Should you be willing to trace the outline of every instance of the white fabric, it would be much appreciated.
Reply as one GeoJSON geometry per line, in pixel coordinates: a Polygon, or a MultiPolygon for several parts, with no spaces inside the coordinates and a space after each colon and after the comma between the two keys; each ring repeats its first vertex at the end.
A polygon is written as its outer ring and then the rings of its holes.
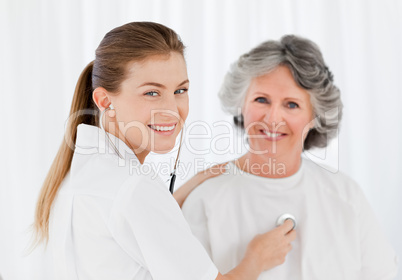
{"type": "Polygon", "coordinates": [[[184,204],[182,210],[194,233],[201,241],[220,271],[224,273],[236,266],[243,257],[248,243],[256,235],[273,229],[278,217],[286,212],[294,215],[297,221],[297,239],[292,243],[293,249],[287,256],[285,263],[261,274],[260,280],[276,279],[309,280],[315,279],[336,280],[342,279],[353,280],[379,280],[394,279],[396,272],[396,256],[384,236],[368,203],[356,183],[341,173],[335,174],[328,172],[309,160],[303,160],[300,168],[297,173],[287,178],[275,179],[260,177],[240,170],[231,161],[225,174],[208,180],[198,187],[188,198],[184,204]]]}
{"type": "Polygon", "coordinates": [[[193,235],[184,219],[176,202],[155,173],[151,172],[147,175],[140,174],[133,166],[138,160],[124,143],[111,135],[112,139],[125,159],[121,161],[105,141],[105,135],[97,126],[79,125],[77,139],[77,147],[68,177],[64,182],[55,202],[50,221],[50,247],[53,255],[55,274],[53,279],[64,280],[84,279],[88,280],[117,279],[121,280],[180,279],[215,279],[218,272],[203,248],[193,235]]]}

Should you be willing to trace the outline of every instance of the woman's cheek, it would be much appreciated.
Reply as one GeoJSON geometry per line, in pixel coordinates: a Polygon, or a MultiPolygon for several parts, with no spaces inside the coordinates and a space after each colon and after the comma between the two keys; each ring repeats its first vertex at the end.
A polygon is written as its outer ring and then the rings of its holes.
{"type": "Polygon", "coordinates": [[[186,120],[189,113],[189,101],[188,96],[181,102],[180,107],[180,113],[179,111],[180,116],[183,120],[184,121],[186,120]]]}

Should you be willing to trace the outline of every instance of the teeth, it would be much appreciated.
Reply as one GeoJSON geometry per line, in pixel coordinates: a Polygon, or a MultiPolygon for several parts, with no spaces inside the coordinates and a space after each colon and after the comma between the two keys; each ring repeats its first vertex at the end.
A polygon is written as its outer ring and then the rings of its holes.
{"type": "Polygon", "coordinates": [[[264,131],[264,132],[267,136],[271,138],[275,138],[280,136],[283,134],[279,133],[271,133],[268,131],[264,131]]]}
{"type": "Polygon", "coordinates": [[[150,127],[155,130],[160,131],[170,131],[174,129],[175,127],[175,125],[169,126],[155,126],[151,125],[150,127]]]}

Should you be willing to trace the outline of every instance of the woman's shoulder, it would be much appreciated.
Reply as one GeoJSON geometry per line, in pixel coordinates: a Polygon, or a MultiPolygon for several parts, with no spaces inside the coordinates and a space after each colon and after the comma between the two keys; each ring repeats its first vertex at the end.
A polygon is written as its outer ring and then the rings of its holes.
{"type": "Polygon", "coordinates": [[[304,176],[306,181],[314,181],[311,185],[323,190],[328,194],[336,197],[348,203],[354,204],[363,194],[362,190],[356,181],[351,177],[347,174],[335,168],[314,162],[308,159],[303,159],[304,176]]]}
{"type": "Polygon", "coordinates": [[[320,177],[331,180],[339,180],[345,182],[355,183],[355,181],[348,175],[342,171],[337,167],[335,167],[325,164],[317,162],[315,162],[309,159],[305,158],[302,159],[303,164],[304,172],[308,173],[312,173],[319,177],[320,177]]]}
{"type": "Polygon", "coordinates": [[[121,194],[123,188],[127,188],[131,191],[137,191],[138,186],[151,186],[155,185],[159,186],[162,184],[159,177],[153,170],[142,168],[140,163],[136,159],[130,160],[120,160],[117,156],[106,154],[95,153],[90,155],[79,155],[74,158],[69,174],[68,183],[65,189],[78,195],[82,195],[112,199],[121,194]]]}
{"type": "Polygon", "coordinates": [[[221,196],[230,189],[232,189],[235,184],[234,182],[239,179],[236,173],[236,168],[233,162],[229,162],[226,166],[226,170],[221,174],[217,176],[210,178],[206,180],[194,189],[190,194],[186,200],[185,203],[189,204],[193,203],[197,201],[205,201],[209,203],[213,203],[213,201],[221,196]]]}

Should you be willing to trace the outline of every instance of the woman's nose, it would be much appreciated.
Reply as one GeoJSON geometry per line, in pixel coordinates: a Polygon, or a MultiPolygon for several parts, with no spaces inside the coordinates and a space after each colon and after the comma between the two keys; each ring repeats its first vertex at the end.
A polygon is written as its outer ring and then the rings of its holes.
{"type": "Polygon", "coordinates": [[[177,100],[173,97],[164,98],[161,102],[162,102],[161,110],[158,110],[159,115],[164,117],[171,118],[175,117],[176,118],[178,117],[179,113],[177,100]]]}
{"type": "Polygon", "coordinates": [[[280,123],[283,121],[282,111],[280,107],[281,106],[272,105],[267,111],[264,117],[264,122],[268,124],[270,128],[271,127],[275,127],[280,123]]]}

